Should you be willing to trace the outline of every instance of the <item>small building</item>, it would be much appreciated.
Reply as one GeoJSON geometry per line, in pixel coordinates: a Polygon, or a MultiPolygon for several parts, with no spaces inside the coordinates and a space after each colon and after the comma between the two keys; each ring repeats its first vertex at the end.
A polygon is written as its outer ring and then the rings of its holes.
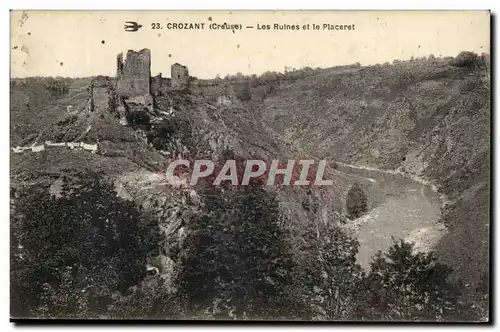
{"type": "Polygon", "coordinates": [[[89,144],[83,143],[83,149],[88,151],[92,151],[90,152],[93,153],[97,152],[98,148],[98,145],[96,144],[89,144]]]}
{"type": "Polygon", "coordinates": [[[31,149],[32,152],[40,152],[45,150],[45,145],[40,145],[38,146],[32,146],[31,149]]]}
{"type": "Polygon", "coordinates": [[[188,86],[189,80],[189,72],[187,67],[182,65],[178,63],[174,63],[171,67],[171,83],[172,87],[177,88],[183,88],[188,86]]]}
{"type": "Polygon", "coordinates": [[[67,143],[65,142],[55,143],[50,141],[46,141],[45,144],[46,147],[49,148],[54,148],[67,147],[67,143]]]}
{"type": "Polygon", "coordinates": [[[228,106],[232,104],[231,98],[225,95],[221,95],[217,97],[217,104],[219,105],[228,106]]]}

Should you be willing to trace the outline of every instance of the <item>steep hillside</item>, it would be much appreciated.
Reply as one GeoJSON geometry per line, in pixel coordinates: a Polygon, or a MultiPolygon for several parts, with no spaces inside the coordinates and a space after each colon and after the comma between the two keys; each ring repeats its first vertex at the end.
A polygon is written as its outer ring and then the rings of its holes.
{"type": "Polygon", "coordinates": [[[425,179],[435,184],[446,203],[441,220],[449,227],[449,234],[440,241],[437,248],[441,259],[453,267],[466,282],[476,284],[488,274],[490,166],[490,78],[486,67],[456,67],[447,58],[424,61],[413,61],[389,65],[359,68],[350,72],[320,74],[303,79],[282,88],[265,100],[258,113],[263,123],[280,136],[283,141],[290,142],[298,148],[318,157],[360,166],[372,167],[385,170],[396,170],[404,174],[425,179]]]}
{"type": "Polygon", "coordinates": [[[88,87],[92,78],[77,79],[69,78],[49,78],[33,77],[35,78],[17,79],[11,80],[10,89],[10,96],[11,106],[10,119],[11,145],[22,144],[24,139],[39,128],[51,124],[60,112],[66,111],[67,106],[71,105],[75,105],[75,100],[82,100],[86,101],[88,87]]]}
{"type": "Polygon", "coordinates": [[[471,293],[485,285],[488,270],[490,133],[489,76],[484,67],[457,67],[445,59],[407,62],[384,66],[294,70],[285,74],[267,73],[261,77],[228,79],[181,85],[149,74],[150,53],[147,49],[119,56],[117,78],[100,76],[86,79],[37,78],[11,81],[11,269],[13,313],[18,316],[93,318],[196,318],[364,320],[476,320],[488,317],[486,290],[478,291],[479,300],[462,289],[460,278],[471,293]],[[324,178],[333,181],[333,186],[292,186],[252,184],[248,186],[214,185],[204,180],[195,185],[173,186],[164,174],[168,165],[179,157],[192,163],[199,159],[214,161],[217,172],[228,159],[235,160],[239,180],[247,160],[258,159],[270,164],[271,160],[328,159],[324,178]],[[417,245],[394,241],[393,236],[399,239],[419,239],[417,245]],[[455,270],[457,278],[449,278],[449,265],[455,270]],[[431,249],[437,249],[438,263],[431,249]]]}
{"type": "MultiPolygon", "coordinates": [[[[11,142],[24,145],[41,144],[46,141],[99,143],[99,148],[95,154],[86,151],[52,148],[40,153],[11,154],[11,171],[12,187],[16,190],[35,185],[50,188],[62,180],[89,170],[99,173],[114,183],[118,194],[127,199],[131,199],[150,213],[156,216],[161,228],[169,236],[163,250],[164,254],[171,249],[169,243],[176,242],[177,231],[184,232],[185,219],[199,208],[199,202],[189,205],[192,198],[202,187],[188,188],[182,192],[167,185],[164,173],[169,163],[181,156],[192,161],[196,159],[207,159],[221,162],[222,156],[229,151],[240,159],[285,160],[295,158],[310,159],[306,154],[298,155],[263,126],[244,105],[219,105],[207,103],[199,90],[177,90],[164,87],[155,99],[154,112],[144,112],[139,119],[132,113],[127,118],[127,124],[122,123],[114,97],[115,91],[113,78],[99,77],[86,87],[62,92],[58,99],[45,101],[37,112],[30,111],[29,131],[13,128],[13,135],[18,138],[11,142]],[[75,110],[68,112],[70,104],[75,110]],[[99,86],[108,86],[103,91],[99,86]]],[[[335,181],[336,189],[328,188],[291,187],[265,188],[277,195],[285,220],[284,227],[291,231],[293,248],[304,234],[315,228],[318,221],[340,224],[345,218],[342,214],[345,204],[345,196],[349,187],[358,177],[329,169],[324,177],[335,181]]]]}

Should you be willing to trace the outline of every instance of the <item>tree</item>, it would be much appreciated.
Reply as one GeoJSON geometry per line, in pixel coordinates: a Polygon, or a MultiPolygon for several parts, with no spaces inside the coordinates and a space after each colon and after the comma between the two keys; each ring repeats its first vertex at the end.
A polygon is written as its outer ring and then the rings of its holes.
{"type": "Polygon", "coordinates": [[[118,319],[173,319],[179,317],[182,313],[180,303],[177,302],[175,296],[166,285],[164,280],[160,277],[155,277],[154,279],[145,281],[139,286],[134,288],[131,293],[124,296],[114,296],[113,301],[108,307],[108,314],[109,318],[118,319]]]}
{"type": "Polygon", "coordinates": [[[46,77],[44,83],[46,88],[52,95],[56,96],[60,96],[68,92],[70,83],[68,79],[65,79],[61,77],[57,78],[50,77],[46,77]]]}
{"type": "Polygon", "coordinates": [[[244,102],[249,101],[251,100],[252,94],[251,96],[250,86],[248,82],[246,82],[241,85],[243,86],[238,87],[237,91],[236,96],[239,100],[244,102]]]}
{"type": "Polygon", "coordinates": [[[351,318],[353,306],[357,299],[357,289],[362,280],[363,272],[360,265],[356,263],[356,257],[359,245],[358,241],[348,237],[340,228],[327,224],[318,224],[316,231],[308,233],[303,237],[308,246],[301,249],[306,252],[294,276],[294,284],[293,293],[300,297],[303,302],[307,303],[310,309],[309,315],[311,319],[328,320],[341,320],[351,318]]]}
{"type": "Polygon", "coordinates": [[[456,66],[457,67],[473,67],[477,65],[478,65],[479,61],[478,55],[473,52],[465,51],[460,53],[459,53],[456,58],[452,61],[452,65],[456,66]]]}
{"type": "Polygon", "coordinates": [[[438,262],[433,252],[429,253],[414,252],[413,245],[401,240],[393,245],[384,256],[379,252],[372,261],[369,274],[365,278],[361,287],[356,308],[358,319],[379,320],[415,320],[440,321],[454,317],[460,317],[459,287],[450,281],[449,277],[451,272],[450,268],[438,262]]]}
{"type": "Polygon", "coordinates": [[[207,188],[204,193],[206,210],[204,214],[190,222],[191,231],[184,242],[187,246],[182,250],[181,267],[177,280],[179,290],[193,313],[209,310],[217,317],[260,318],[274,318],[285,317],[291,313],[294,301],[285,291],[287,286],[291,284],[290,273],[292,262],[284,247],[283,235],[277,225],[278,209],[276,198],[257,185],[223,190],[216,188],[207,188]]]}
{"type": "Polygon", "coordinates": [[[147,258],[150,253],[156,250],[160,238],[158,226],[143,216],[133,203],[117,197],[112,185],[108,184],[97,173],[85,173],[73,184],[66,183],[62,198],[51,197],[48,192],[31,189],[26,192],[18,203],[19,223],[14,227],[15,233],[14,237],[19,246],[12,248],[12,256],[22,255],[23,259],[17,261],[11,270],[12,290],[12,315],[18,317],[44,314],[48,317],[80,318],[87,313],[102,313],[109,299],[109,294],[116,291],[121,292],[138,283],[145,277],[147,258]]]}
{"type": "Polygon", "coordinates": [[[367,202],[367,198],[361,186],[356,182],[349,190],[347,194],[346,201],[346,206],[349,218],[354,219],[361,217],[368,209],[367,202]]]}

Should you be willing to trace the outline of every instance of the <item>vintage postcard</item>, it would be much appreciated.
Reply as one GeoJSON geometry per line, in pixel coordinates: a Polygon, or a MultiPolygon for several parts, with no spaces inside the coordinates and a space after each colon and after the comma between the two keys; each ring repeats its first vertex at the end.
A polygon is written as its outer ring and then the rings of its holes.
{"type": "Polygon", "coordinates": [[[491,121],[490,11],[11,11],[10,144],[10,291],[11,319],[109,319],[379,322],[489,322],[491,121]]]}

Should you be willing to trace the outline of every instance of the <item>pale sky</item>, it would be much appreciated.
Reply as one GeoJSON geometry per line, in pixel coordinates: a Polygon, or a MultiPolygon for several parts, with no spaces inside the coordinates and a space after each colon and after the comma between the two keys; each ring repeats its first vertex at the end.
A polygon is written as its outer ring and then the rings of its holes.
{"type": "Polygon", "coordinates": [[[213,78],[217,74],[223,76],[240,72],[244,74],[261,74],[266,71],[283,71],[285,66],[296,68],[311,67],[328,67],[359,62],[364,65],[431,55],[454,56],[463,50],[490,53],[490,13],[486,11],[307,11],[69,11],[26,11],[12,11],[11,16],[11,77],[49,76],[84,77],[98,75],[116,76],[116,55],[129,49],[150,48],[152,57],[152,76],[160,72],[166,77],[170,77],[170,65],[177,62],[189,67],[190,74],[199,78],[213,78]],[[167,30],[167,23],[205,23],[205,30],[167,30]],[[257,25],[271,25],[272,29],[274,23],[301,26],[299,31],[257,30],[257,25]],[[244,30],[209,30],[209,23],[242,24],[244,30]],[[125,21],[136,21],[144,26],[136,32],[124,32],[125,21]],[[353,30],[323,30],[323,24],[342,25],[355,25],[353,30]],[[160,23],[161,29],[151,29],[152,23],[160,23]],[[312,24],[319,24],[320,30],[313,30],[312,24]],[[309,24],[309,30],[302,30],[305,24],[309,24]]]}

